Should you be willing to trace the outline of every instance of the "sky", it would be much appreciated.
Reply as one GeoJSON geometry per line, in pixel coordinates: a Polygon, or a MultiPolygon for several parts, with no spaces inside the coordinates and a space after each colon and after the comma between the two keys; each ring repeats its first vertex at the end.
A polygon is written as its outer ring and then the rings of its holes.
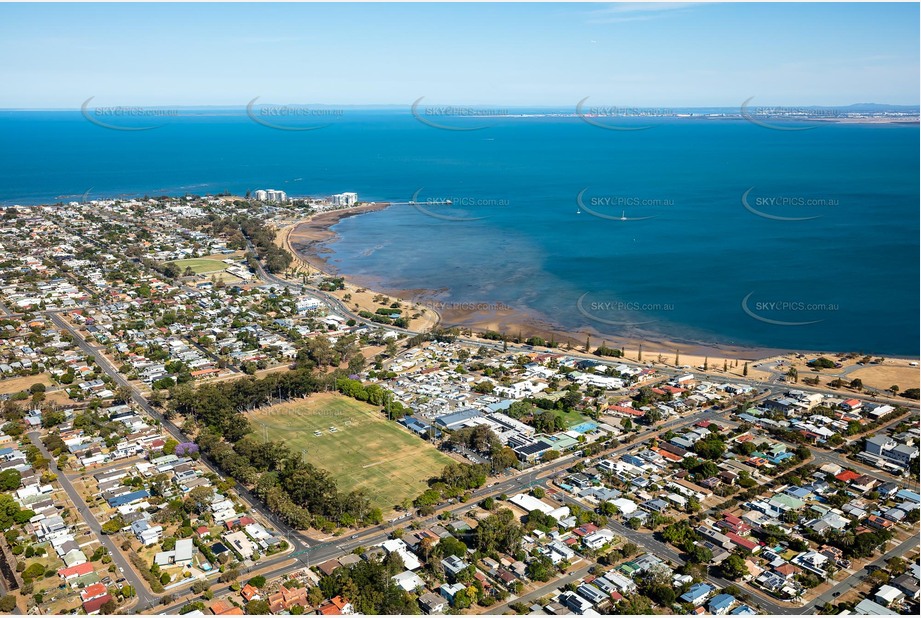
{"type": "Polygon", "coordinates": [[[571,107],[588,96],[592,104],[646,107],[736,107],[751,96],[753,105],[844,105],[858,103],[919,104],[919,7],[918,3],[713,4],[644,3],[586,4],[167,4],[0,4],[0,108],[77,108],[91,96],[95,105],[142,105],[155,106],[244,105],[258,95],[260,103],[354,105],[388,104],[405,106],[424,96],[426,104],[571,107]]]}

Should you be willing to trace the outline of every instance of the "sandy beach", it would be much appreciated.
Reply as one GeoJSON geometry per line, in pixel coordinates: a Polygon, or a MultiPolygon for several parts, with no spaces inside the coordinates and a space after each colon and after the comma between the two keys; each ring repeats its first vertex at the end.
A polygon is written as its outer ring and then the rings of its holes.
{"type": "MultiPolygon", "coordinates": [[[[323,244],[336,236],[331,229],[335,224],[345,218],[387,208],[391,204],[383,202],[362,205],[357,207],[321,212],[301,221],[282,228],[276,237],[276,243],[290,251],[295,258],[294,268],[308,275],[320,274],[332,277],[342,276],[330,268],[324,256],[323,244]]],[[[427,331],[437,326],[441,320],[439,312],[433,307],[413,301],[414,291],[402,291],[398,294],[392,293],[380,293],[343,276],[345,289],[330,292],[353,310],[374,312],[383,307],[388,307],[394,302],[400,302],[403,315],[410,318],[410,328],[419,331],[427,331]]]]}
{"type": "MultiPolygon", "coordinates": [[[[767,380],[776,372],[798,366],[801,378],[811,374],[797,351],[712,344],[688,341],[673,341],[652,335],[647,339],[628,336],[603,334],[590,327],[576,331],[565,331],[534,311],[493,303],[445,303],[438,300],[439,291],[422,289],[377,291],[385,286],[344,276],[328,266],[323,245],[337,234],[331,229],[341,219],[387,208],[389,203],[373,203],[354,208],[323,212],[285,227],[278,233],[277,242],[293,253],[299,266],[309,274],[322,273],[328,276],[344,277],[346,289],[334,293],[353,309],[373,311],[399,298],[415,317],[409,327],[421,332],[435,327],[457,327],[467,336],[478,338],[477,333],[493,331],[505,334],[509,339],[537,337],[558,343],[557,350],[584,352],[587,340],[592,351],[601,345],[622,349],[626,359],[702,370],[705,364],[710,372],[721,373],[726,366],[725,375],[742,377],[747,362],[749,378],[767,380]],[[765,371],[754,367],[763,364],[765,371]]],[[[907,359],[887,359],[885,372],[877,371],[868,382],[882,382],[898,376],[901,388],[918,387],[917,369],[909,367],[907,359]]],[[[806,357],[811,358],[824,353],[801,351],[806,357]]],[[[823,375],[823,384],[835,378],[823,375]]],[[[888,388],[877,384],[873,383],[875,388],[888,388]]],[[[830,359],[836,354],[825,352],[830,359]]]]}

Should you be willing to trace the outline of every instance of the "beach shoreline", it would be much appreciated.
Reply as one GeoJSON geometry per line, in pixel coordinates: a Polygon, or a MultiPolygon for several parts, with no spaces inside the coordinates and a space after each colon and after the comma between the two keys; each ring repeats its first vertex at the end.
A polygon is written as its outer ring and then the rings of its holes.
{"type": "MultiPolygon", "coordinates": [[[[279,242],[299,260],[315,271],[331,277],[341,277],[350,291],[361,290],[370,295],[385,295],[396,298],[431,313],[424,328],[414,321],[410,327],[420,332],[432,328],[457,328],[472,335],[489,331],[503,334],[510,340],[519,339],[522,343],[534,336],[556,344],[555,350],[584,352],[587,341],[591,351],[601,345],[624,350],[624,359],[641,362],[652,362],[696,368],[707,366],[718,371],[727,366],[727,374],[742,376],[744,364],[762,364],[774,359],[793,359],[803,355],[814,356],[822,354],[832,356],[841,352],[793,350],[760,346],[739,346],[690,340],[678,341],[652,336],[640,338],[632,335],[603,333],[591,327],[574,330],[562,328],[536,311],[487,302],[447,303],[437,300],[446,290],[390,288],[379,278],[349,276],[337,271],[329,265],[327,255],[332,252],[325,245],[338,236],[333,226],[346,218],[389,208],[390,203],[372,203],[353,208],[328,211],[315,214],[282,229],[279,242]]],[[[749,377],[768,379],[770,373],[749,368],[749,377]]]]}
{"type": "Polygon", "coordinates": [[[329,292],[354,310],[375,313],[378,309],[392,305],[392,297],[397,298],[409,305],[409,311],[405,311],[406,307],[400,307],[410,318],[410,328],[422,332],[437,328],[442,320],[440,312],[435,307],[428,304],[416,302],[414,298],[424,294],[423,290],[398,290],[385,292],[375,287],[364,285],[354,277],[344,277],[329,265],[324,254],[330,252],[323,246],[338,235],[331,228],[345,218],[385,209],[390,206],[390,202],[368,203],[357,207],[322,211],[280,229],[276,239],[277,244],[291,253],[295,260],[294,266],[309,275],[319,274],[328,278],[342,278],[344,289],[329,292]]]}

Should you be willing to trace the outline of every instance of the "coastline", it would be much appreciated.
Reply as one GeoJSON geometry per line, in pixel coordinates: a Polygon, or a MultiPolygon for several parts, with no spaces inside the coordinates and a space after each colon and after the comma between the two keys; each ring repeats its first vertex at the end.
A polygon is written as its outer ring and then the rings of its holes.
{"type": "Polygon", "coordinates": [[[363,204],[358,207],[324,211],[310,216],[280,230],[278,240],[279,244],[290,251],[296,259],[310,266],[314,271],[329,276],[340,276],[330,268],[322,254],[330,252],[321,248],[323,244],[335,238],[336,234],[331,228],[343,219],[367,213],[385,209],[390,206],[389,202],[363,204]]]}
{"type": "MultiPolygon", "coordinates": [[[[794,350],[754,346],[750,347],[695,341],[677,341],[651,335],[645,338],[627,335],[614,335],[602,333],[590,327],[574,331],[561,328],[544,316],[528,309],[516,308],[494,303],[445,303],[438,300],[439,290],[389,288],[382,280],[343,275],[328,265],[326,254],[332,253],[324,245],[338,235],[331,227],[345,218],[385,209],[390,203],[373,203],[354,208],[322,212],[287,226],[279,233],[279,242],[293,254],[298,261],[309,266],[311,272],[343,278],[347,288],[336,295],[351,294],[353,301],[357,290],[372,298],[380,294],[398,298],[419,310],[423,307],[429,318],[425,327],[414,320],[410,326],[416,331],[437,327],[456,327],[464,331],[496,331],[514,338],[538,337],[559,343],[555,350],[584,352],[587,338],[592,350],[603,343],[609,346],[623,349],[627,360],[690,367],[698,370],[707,364],[711,372],[722,373],[724,363],[728,366],[725,376],[743,377],[744,365],[748,364],[748,378],[767,380],[777,376],[775,371],[757,369],[753,366],[783,361],[787,367],[803,362],[802,355],[834,355],[838,353],[823,351],[794,350]]],[[[889,357],[888,363],[907,366],[909,358],[889,357]]],[[[364,308],[365,303],[355,303],[356,307],[364,308]]]]}
{"type": "Polygon", "coordinates": [[[440,312],[430,304],[418,302],[415,298],[420,295],[421,290],[404,290],[387,292],[364,285],[352,278],[343,276],[330,267],[324,254],[330,252],[322,246],[337,236],[331,228],[337,223],[346,218],[385,209],[390,206],[389,202],[368,203],[357,207],[320,212],[282,228],[276,238],[276,243],[291,253],[295,259],[294,266],[303,269],[307,275],[321,275],[325,277],[339,277],[343,279],[344,289],[329,292],[356,311],[364,310],[373,313],[379,308],[389,305],[390,297],[395,297],[411,308],[406,314],[411,315],[410,328],[420,331],[427,331],[438,327],[442,320],[440,312]]]}

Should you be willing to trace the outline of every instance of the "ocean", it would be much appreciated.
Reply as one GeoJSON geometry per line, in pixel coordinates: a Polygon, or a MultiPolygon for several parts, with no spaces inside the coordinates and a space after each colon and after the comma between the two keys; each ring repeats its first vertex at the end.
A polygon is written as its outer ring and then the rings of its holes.
{"type": "Polygon", "coordinates": [[[151,130],[125,131],[100,126],[77,112],[0,112],[0,204],[32,204],[123,196],[202,194],[275,188],[294,196],[357,192],[362,200],[395,202],[391,208],[345,219],[333,227],[338,236],[327,244],[329,263],[341,273],[376,282],[384,290],[437,289],[439,303],[481,303],[530,311],[569,332],[587,329],[610,336],[719,345],[918,356],[919,331],[919,131],[917,125],[754,123],[739,119],[676,118],[596,120],[557,116],[465,118],[411,115],[408,110],[347,110],[323,118],[269,119],[274,126],[317,129],[304,131],[280,130],[252,120],[240,111],[213,110],[160,118],[108,118],[107,125],[151,130]]]}

